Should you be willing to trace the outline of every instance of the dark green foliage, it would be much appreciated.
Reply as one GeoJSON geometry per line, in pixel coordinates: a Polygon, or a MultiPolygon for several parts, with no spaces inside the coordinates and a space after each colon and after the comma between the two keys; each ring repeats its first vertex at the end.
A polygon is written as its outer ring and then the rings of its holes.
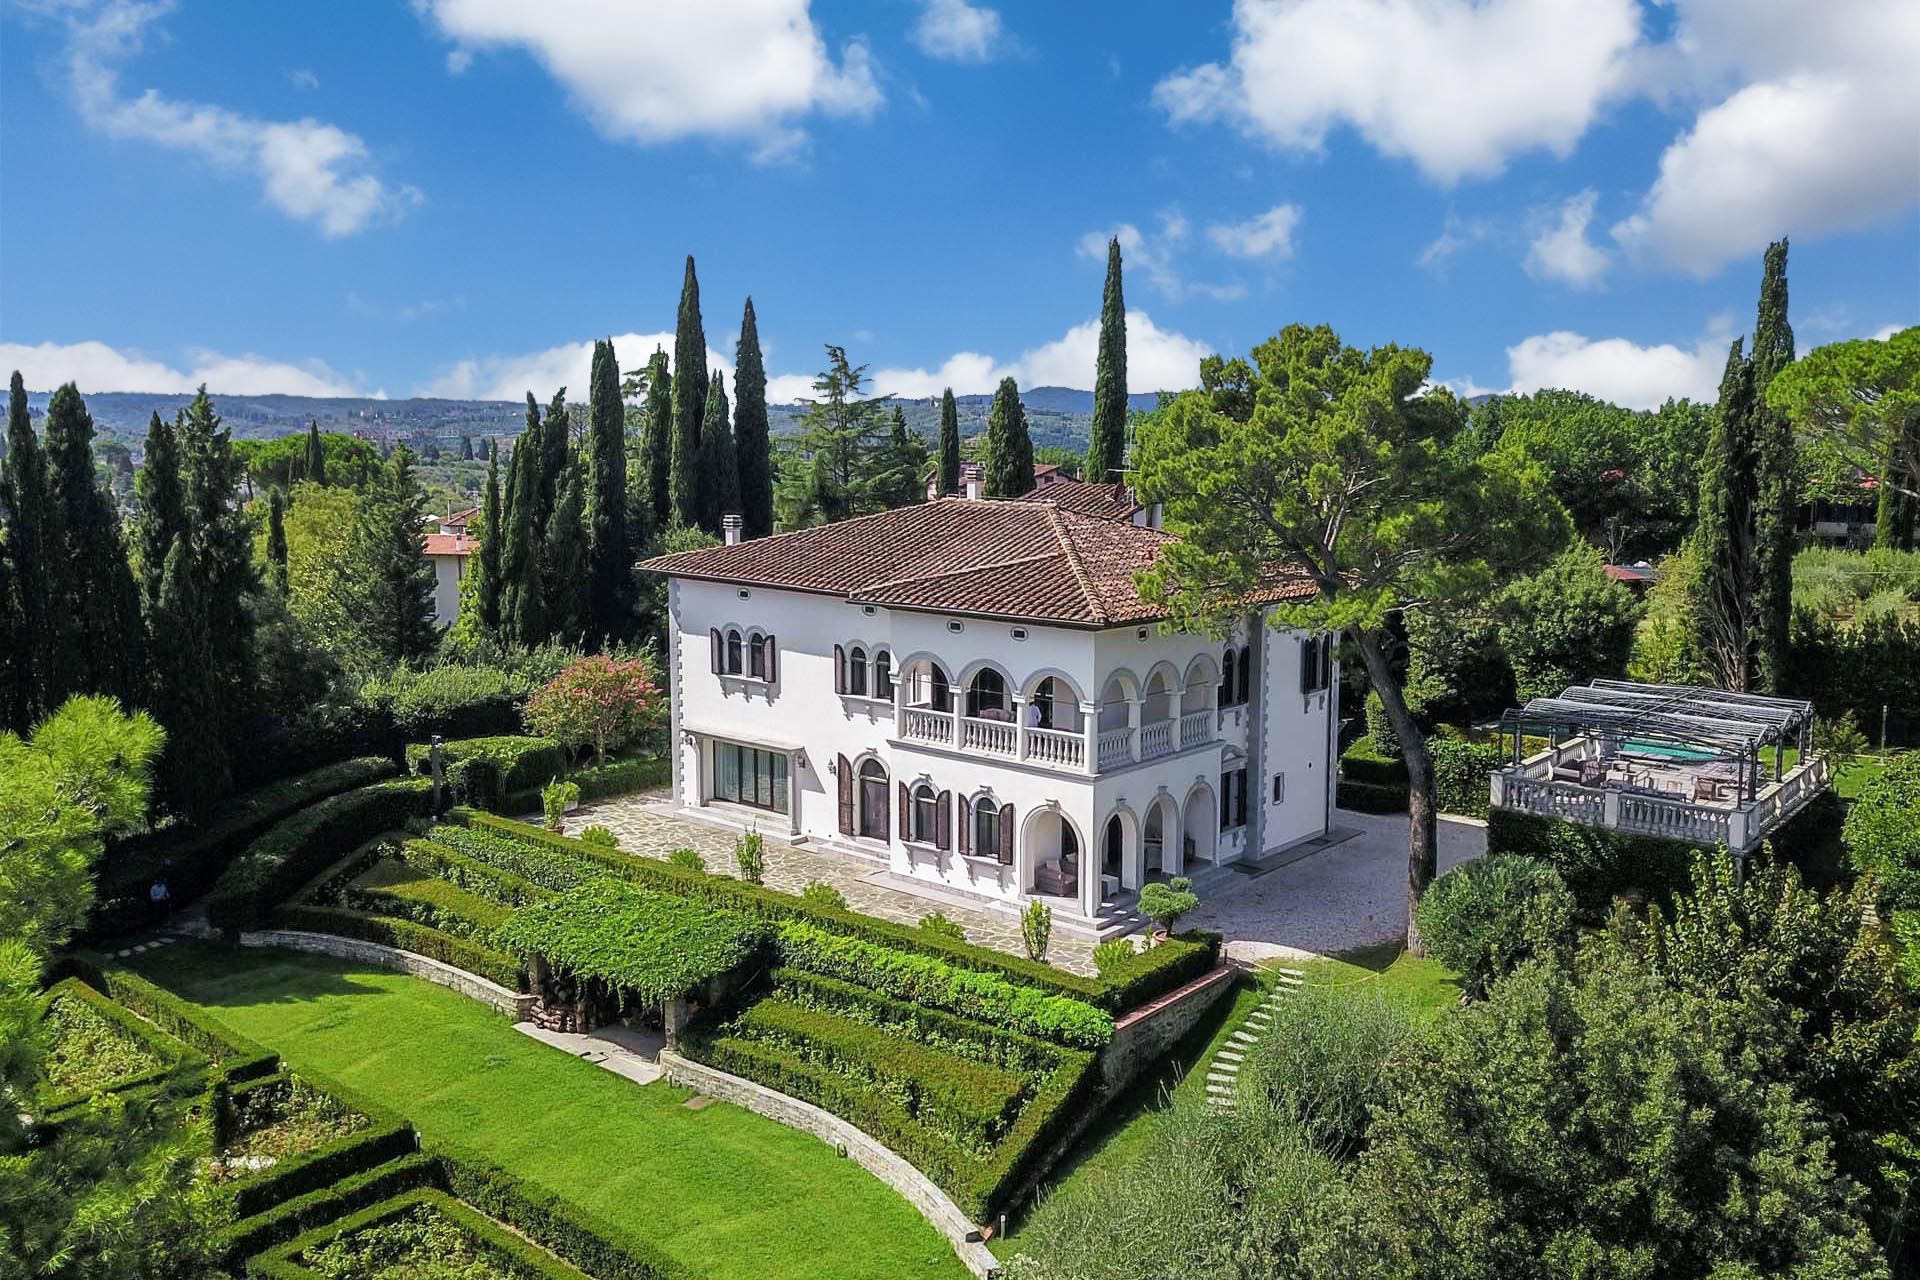
{"type": "Polygon", "coordinates": [[[1123,296],[1121,251],[1117,236],[1109,242],[1097,351],[1093,411],[1085,478],[1090,483],[1105,483],[1121,479],[1125,463],[1127,396],[1125,305],[1123,296]]]}
{"type": "Polygon", "coordinates": [[[884,442],[874,453],[871,463],[868,484],[872,502],[880,508],[891,509],[923,501],[928,452],[924,440],[909,429],[902,407],[894,405],[890,419],[888,433],[884,442]]]}
{"type": "Polygon", "coordinates": [[[720,533],[724,515],[740,513],[740,484],[734,435],[728,420],[729,407],[721,373],[715,370],[710,379],[705,402],[698,467],[700,526],[712,535],[720,533]]]}
{"type": "Polygon", "coordinates": [[[552,892],[524,878],[466,855],[436,839],[410,839],[400,846],[400,855],[408,865],[490,901],[509,907],[522,907],[550,896],[552,892]]]}
{"type": "Polygon", "coordinates": [[[357,488],[368,482],[384,460],[383,450],[368,440],[337,432],[319,433],[316,424],[310,424],[310,432],[267,439],[246,438],[233,441],[232,448],[249,499],[258,491],[279,487],[290,490],[299,483],[357,488]],[[319,475],[311,474],[318,459],[319,475]]]}
{"type": "Polygon", "coordinates": [[[475,454],[471,437],[463,434],[459,437],[458,458],[463,461],[475,461],[475,454]]]}
{"type": "Polygon", "coordinates": [[[402,826],[408,818],[424,815],[431,801],[431,785],[422,779],[410,778],[374,784],[325,799],[284,819],[262,834],[223,874],[208,899],[208,918],[215,928],[226,930],[258,929],[271,907],[291,894],[344,849],[350,849],[381,833],[402,826]]]}
{"type": "Polygon", "coordinates": [[[1370,733],[1355,740],[1340,757],[1340,771],[1343,779],[1375,786],[1399,788],[1404,794],[1407,778],[1405,761],[1396,755],[1391,755],[1382,750],[1370,733]]]}
{"type": "Polygon", "coordinates": [[[435,638],[433,611],[434,568],[426,556],[419,521],[425,496],[413,471],[413,453],[404,444],[395,449],[375,483],[364,493],[347,551],[346,612],[369,649],[384,665],[416,663],[431,654],[435,638]]]}
{"type": "Polygon", "coordinates": [[[503,547],[501,625],[502,639],[530,646],[543,642],[548,634],[542,577],[540,527],[537,522],[539,506],[539,437],[538,410],[530,393],[528,397],[529,426],[519,439],[510,458],[505,501],[506,534],[503,547]]]}
{"type": "Polygon", "coordinates": [[[287,567],[288,551],[284,522],[286,507],[285,492],[277,487],[269,490],[268,499],[267,564],[270,585],[277,596],[284,598],[287,591],[287,567]]]}
{"type": "Polygon", "coordinates": [[[92,418],[73,383],[58,388],[49,400],[46,421],[46,457],[49,497],[60,534],[51,582],[55,587],[48,621],[55,635],[53,702],[75,693],[107,693],[132,706],[145,703],[145,688],[138,593],[128,560],[119,517],[110,494],[99,487],[94,470],[92,418]]]}
{"type": "Polygon", "coordinates": [[[1238,1104],[1280,1114],[1301,1127],[1302,1135],[1319,1153],[1348,1160],[1364,1149],[1372,1111],[1385,1104],[1397,1081],[1389,1066],[1411,1044],[1416,1030],[1406,1009],[1364,989],[1353,991],[1323,986],[1306,986],[1270,1006],[1270,1020],[1244,1061],[1237,1084],[1238,1104]]]}
{"type": "Polygon", "coordinates": [[[746,299],[736,351],[733,437],[736,451],[740,509],[743,516],[743,537],[762,538],[773,532],[773,467],[766,397],[767,383],[752,298],[746,299]]]}
{"type": "Polygon", "coordinates": [[[85,981],[217,1064],[231,1086],[271,1075],[278,1065],[278,1055],[214,1022],[198,1007],[123,966],[96,971],[81,966],[85,981]]]}
{"type": "Polygon", "coordinates": [[[943,390],[940,411],[938,445],[938,483],[936,497],[954,496],[960,492],[961,449],[957,407],[951,386],[943,390]]]}
{"type": "Polygon", "coordinates": [[[1606,576],[1600,554],[1578,542],[1538,573],[1510,584],[1501,592],[1495,605],[1500,643],[1512,670],[1519,700],[1557,695],[1566,688],[1599,677],[1622,678],[1641,609],[1628,588],[1606,576]]]}
{"type": "Polygon", "coordinates": [[[1497,808],[1488,814],[1488,850],[1493,853],[1515,853],[1542,860],[1558,872],[1574,897],[1581,922],[1593,925],[1606,918],[1617,896],[1665,903],[1686,887],[1695,849],[1686,842],[1630,835],[1497,808]]]}
{"type": "Polygon", "coordinates": [[[1418,909],[1422,935],[1433,958],[1459,973],[1465,992],[1474,997],[1483,996],[1491,984],[1530,959],[1553,956],[1568,942],[1572,927],[1573,899],[1557,872],[1539,860],[1515,854],[1493,854],[1464,863],[1438,878],[1423,897],[1418,909]]]}
{"type": "Polygon", "coordinates": [[[828,366],[814,382],[815,399],[809,403],[798,435],[792,437],[783,456],[779,480],[780,520],[786,528],[831,522],[884,509],[872,489],[876,455],[885,447],[885,401],[862,397],[867,365],[852,366],[843,347],[827,345],[828,366]]]}
{"type": "Polygon", "coordinates": [[[521,729],[517,707],[528,691],[525,678],[495,666],[443,665],[422,671],[400,668],[361,687],[361,703],[373,719],[381,722],[378,736],[383,748],[399,754],[402,742],[426,742],[434,733],[450,739],[512,734],[521,729]]]}
{"type": "Polygon", "coordinates": [[[1409,791],[1406,785],[1390,786],[1342,779],[1336,783],[1336,807],[1362,813],[1378,814],[1405,813],[1409,806],[1409,791]]]}
{"type": "Polygon", "coordinates": [[[566,387],[556,391],[546,408],[537,433],[539,456],[539,472],[538,503],[534,515],[535,534],[543,541],[547,535],[572,451],[570,436],[570,412],[566,399],[566,387]]]}
{"type": "Polygon", "coordinates": [[[708,386],[707,351],[699,301],[699,290],[693,256],[687,256],[677,316],[673,357],[672,409],[673,427],[670,467],[670,521],[690,526],[701,525],[702,507],[699,457],[708,386]]]}
{"type": "Polygon", "coordinates": [[[1755,402],[1753,436],[1756,454],[1754,512],[1755,642],[1759,687],[1769,692],[1782,691],[1791,612],[1792,562],[1795,550],[1795,526],[1800,504],[1794,428],[1785,410],[1769,408],[1765,396],[1776,375],[1795,361],[1795,341],[1788,319],[1787,239],[1770,243],[1764,258],[1763,276],[1751,354],[1755,402]]]}
{"type": "MultiPolygon", "coordinates": [[[[448,740],[443,743],[443,758],[448,765],[481,760],[492,766],[500,790],[514,792],[538,787],[566,772],[566,755],[559,743],[547,738],[516,735],[491,736],[448,740]]],[[[430,747],[415,742],[406,748],[406,759],[410,771],[423,775],[430,771],[430,747]]]]}
{"type": "Polygon", "coordinates": [[[316,420],[312,420],[309,425],[303,478],[315,484],[325,485],[329,482],[326,461],[326,454],[316,420]]]}
{"type": "Polygon", "coordinates": [[[143,463],[135,483],[140,516],[135,541],[141,575],[142,603],[147,616],[152,619],[158,607],[167,558],[177,540],[190,536],[178,438],[173,427],[154,412],[145,441],[143,463]]]}
{"type": "Polygon", "coordinates": [[[542,640],[553,639],[569,645],[581,644],[591,623],[591,574],[590,551],[584,508],[583,481],[578,463],[571,459],[564,460],[557,501],[548,524],[541,556],[542,590],[546,627],[542,640]]]}
{"type": "Polygon", "coordinates": [[[1851,711],[1874,745],[1880,744],[1884,710],[1889,745],[1920,745],[1920,621],[1889,615],[1872,615],[1851,626],[1842,626],[1803,610],[1795,614],[1788,656],[1786,691],[1792,696],[1812,699],[1822,715],[1837,716],[1851,711]]]}
{"type": "Polygon", "coordinates": [[[418,1150],[418,1140],[410,1125],[399,1118],[382,1116],[374,1126],[278,1163],[259,1175],[233,1187],[235,1217],[245,1219],[279,1205],[418,1150]]]}
{"type": "Polygon", "coordinates": [[[1872,877],[1881,901],[1891,910],[1920,910],[1920,755],[1906,755],[1866,786],[1845,817],[1844,838],[1853,866],[1860,874],[1872,877]]]}
{"type": "Polygon", "coordinates": [[[506,539],[498,463],[498,452],[495,448],[489,455],[479,535],[479,545],[473,558],[477,577],[474,596],[481,630],[488,635],[498,635],[501,627],[505,564],[504,547],[506,539]]]}
{"type": "Polygon", "coordinates": [[[595,644],[626,640],[632,624],[631,534],[627,522],[625,416],[615,352],[610,339],[595,344],[590,385],[590,446],[592,523],[587,548],[589,615],[586,632],[595,644]]]}
{"type": "Polygon", "coordinates": [[[1503,764],[1505,757],[1494,745],[1444,738],[1434,738],[1430,744],[1435,774],[1435,803],[1442,812],[1485,818],[1489,806],[1491,773],[1503,764]]]}
{"type": "Polygon", "coordinates": [[[397,1159],[290,1199],[258,1215],[238,1221],[221,1237],[220,1250],[230,1267],[237,1267],[241,1262],[313,1228],[336,1221],[345,1214],[388,1199],[407,1190],[432,1183],[440,1177],[440,1162],[433,1156],[414,1154],[397,1159]]]}
{"type": "MultiPolygon", "coordinates": [[[[598,766],[590,765],[567,774],[567,779],[580,787],[582,801],[629,794],[666,785],[670,778],[670,761],[663,758],[644,758],[608,762],[598,766]]],[[[537,811],[542,806],[538,787],[520,791],[502,793],[495,804],[478,806],[509,816],[537,811]]]]}
{"type": "Polygon", "coordinates": [[[672,375],[667,354],[657,347],[649,363],[645,407],[645,427],[641,452],[643,469],[648,478],[648,495],[652,516],[650,527],[656,532],[664,530],[672,523],[674,515],[671,464],[675,438],[674,429],[672,375]]]}
{"type": "Polygon", "coordinates": [[[42,1062],[45,1086],[42,1097],[33,1104],[38,1112],[57,1119],[60,1111],[83,1103],[97,1093],[115,1093],[152,1084],[182,1071],[205,1067],[205,1059],[169,1034],[139,1018],[79,978],[71,976],[52,985],[45,993],[47,1052],[42,1062]]]}
{"type": "Polygon", "coordinates": [[[0,503],[7,516],[6,551],[22,643],[15,658],[14,704],[6,709],[11,728],[23,735],[51,711],[58,700],[53,690],[56,638],[50,617],[57,584],[55,556],[61,542],[58,514],[49,491],[46,461],[32,424],[22,377],[16,369],[11,377],[7,449],[1,474],[0,503]]]}
{"type": "Polygon", "coordinates": [[[417,1268],[430,1262],[467,1274],[470,1269],[485,1268],[487,1274],[507,1274],[518,1280],[584,1280],[584,1273],[436,1189],[413,1189],[305,1233],[249,1263],[249,1274],[268,1280],[312,1280],[317,1276],[414,1274],[417,1268]],[[319,1269],[305,1264],[320,1259],[319,1269]]]}
{"type": "Polygon", "coordinates": [[[1033,451],[1023,407],[1015,380],[1008,376],[999,383],[989,414],[986,447],[984,493],[989,498],[1018,498],[1033,489],[1033,451]]]}

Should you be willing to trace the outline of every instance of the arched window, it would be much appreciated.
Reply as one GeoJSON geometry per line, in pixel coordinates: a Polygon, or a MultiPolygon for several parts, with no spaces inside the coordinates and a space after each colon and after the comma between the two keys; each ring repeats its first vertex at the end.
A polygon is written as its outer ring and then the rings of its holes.
{"type": "Polygon", "coordinates": [[[1250,694],[1250,679],[1252,672],[1251,646],[1243,646],[1239,653],[1239,664],[1237,690],[1237,702],[1243,704],[1248,702],[1250,694]]]}
{"type": "Polygon", "coordinates": [[[726,652],[725,669],[727,673],[737,675],[742,673],[742,635],[737,629],[730,629],[726,635],[726,652]]]}
{"type": "Polygon", "coordinates": [[[851,696],[866,697],[868,685],[867,656],[863,648],[856,646],[848,650],[846,688],[851,696]]]}
{"type": "Polygon", "coordinates": [[[894,696],[890,653],[884,649],[875,651],[874,659],[873,696],[878,699],[891,701],[894,696]]]}
{"type": "Polygon", "coordinates": [[[864,837],[884,840],[889,839],[888,787],[887,770],[877,759],[867,759],[859,768],[860,798],[859,834],[864,837]]]}
{"type": "Polygon", "coordinates": [[[937,843],[937,793],[930,783],[922,782],[916,786],[912,793],[911,838],[918,843],[933,844],[937,843]]]}
{"type": "Polygon", "coordinates": [[[1229,645],[1223,656],[1219,698],[1220,706],[1233,706],[1238,702],[1236,678],[1237,662],[1237,651],[1229,645]]]}
{"type": "Polygon", "coordinates": [[[1054,707],[1055,693],[1055,681],[1050,677],[1040,682],[1029,702],[1029,725],[1036,727],[1051,729],[1055,727],[1054,707]]]}
{"type": "Polygon", "coordinates": [[[756,633],[751,636],[749,648],[749,674],[756,679],[767,679],[766,664],[766,636],[756,633]]]}
{"type": "Polygon", "coordinates": [[[972,852],[973,856],[1005,861],[1001,838],[1001,826],[998,808],[991,797],[981,797],[973,803],[973,831],[972,852]]]}
{"type": "Polygon", "coordinates": [[[974,675],[967,691],[966,715],[980,717],[989,713],[997,713],[994,718],[1003,718],[1007,709],[1007,695],[1005,681],[998,671],[986,667],[974,675]]]}
{"type": "Polygon", "coordinates": [[[947,675],[939,665],[933,663],[928,670],[928,703],[933,709],[944,712],[951,710],[951,690],[947,675]]]}

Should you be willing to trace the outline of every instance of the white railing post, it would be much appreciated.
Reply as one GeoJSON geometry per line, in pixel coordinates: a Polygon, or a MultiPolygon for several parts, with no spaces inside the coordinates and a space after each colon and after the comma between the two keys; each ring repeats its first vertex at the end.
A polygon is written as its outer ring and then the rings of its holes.
{"type": "Polygon", "coordinates": [[[1083,758],[1082,763],[1084,772],[1090,776],[1098,772],[1099,764],[1097,758],[1099,731],[1098,704],[1081,704],[1083,744],[1083,758]]]}
{"type": "Polygon", "coordinates": [[[1028,729],[1026,711],[1026,701],[1024,695],[1013,695],[1011,700],[1015,723],[1015,759],[1026,760],[1028,753],[1028,729]]]}

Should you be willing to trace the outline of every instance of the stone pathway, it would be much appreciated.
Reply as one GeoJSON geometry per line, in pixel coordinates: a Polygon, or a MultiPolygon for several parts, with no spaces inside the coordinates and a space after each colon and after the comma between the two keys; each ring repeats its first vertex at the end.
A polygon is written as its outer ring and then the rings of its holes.
{"type": "Polygon", "coordinates": [[[658,1062],[659,1051],[666,1045],[664,1033],[645,1031],[617,1024],[600,1028],[584,1034],[545,1030],[528,1021],[514,1023],[516,1030],[534,1039],[643,1085],[654,1083],[664,1077],[665,1072],[658,1062]]]}
{"type": "MultiPolygon", "coordinates": [[[[904,925],[914,925],[936,910],[965,929],[968,941],[1019,956],[1026,955],[1017,916],[945,902],[887,886],[888,868],[879,862],[789,845],[784,834],[764,839],[765,886],[798,895],[813,880],[830,884],[842,893],[852,909],[904,925]]],[[[677,848],[691,848],[700,854],[710,872],[738,876],[734,847],[740,832],[662,811],[668,803],[666,793],[655,791],[583,805],[568,816],[567,831],[576,835],[590,824],[609,828],[625,852],[664,860],[677,848]]],[[[1079,974],[1092,975],[1091,943],[1066,937],[1057,928],[1047,958],[1055,966],[1079,974]]]]}
{"type": "Polygon", "coordinates": [[[1237,1104],[1237,1078],[1245,1058],[1271,1030],[1272,1016],[1275,1007],[1293,996],[1303,983],[1305,974],[1299,969],[1279,968],[1274,970],[1275,984],[1266,998],[1229,1037],[1218,1052],[1206,1075],[1206,1090],[1209,1106],[1216,1111],[1232,1111],[1237,1104]]]}

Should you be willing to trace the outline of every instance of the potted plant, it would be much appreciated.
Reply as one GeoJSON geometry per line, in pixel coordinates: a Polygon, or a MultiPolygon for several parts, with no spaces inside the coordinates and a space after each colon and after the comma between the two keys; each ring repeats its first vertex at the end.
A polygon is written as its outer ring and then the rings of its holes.
{"type": "Polygon", "coordinates": [[[1178,919],[1193,910],[1198,904],[1197,896],[1191,891],[1191,881],[1184,877],[1176,877],[1168,882],[1151,882],[1141,889],[1139,899],[1139,910],[1155,923],[1155,938],[1163,939],[1170,936],[1178,919]]]}
{"type": "Polygon", "coordinates": [[[564,830],[563,815],[577,807],[580,797],[580,788],[576,783],[555,778],[541,790],[545,827],[558,833],[564,830]]]}

